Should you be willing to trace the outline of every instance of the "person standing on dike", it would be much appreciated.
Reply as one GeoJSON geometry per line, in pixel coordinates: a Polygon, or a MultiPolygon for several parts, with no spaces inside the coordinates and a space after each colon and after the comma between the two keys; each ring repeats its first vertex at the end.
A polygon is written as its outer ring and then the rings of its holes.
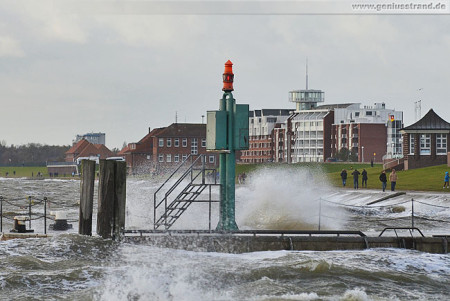
{"type": "Polygon", "coordinates": [[[397,180],[397,175],[395,169],[392,169],[392,171],[390,175],[389,176],[389,180],[391,183],[391,191],[395,191],[395,188],[397,180]]]}
{"type": "Polygon", "coordinates": [[[367,187],[367,181],[368,179],[367,172],[364,168],[361,174],[362,176],[362,187],[368,188],[367,187]]]}
{"type": "Polygon", "coordinates": [[[356,168],[352,173],[354,181],[354,189],[358,189],[358,178],[360,174],[360,173],[356,168]]]}
{"type": "Polygon", "coordinates": [[[344,188],[346,186],[347,174],[346,170],[344,169],[343,169],[340,175],[341,175],[342,183],[344,188]]]}
{"type": "Polygon", "coordinates": [[[387,185],[387,178],[385,170],[383,170],[379,177],[379,178],[382,183],[382,190],[384,193],[387,185]]]}
{"type": "Polygon", "coordinates": [[[450,179],[449,172],[445,172],[444,183],[443,189],[444,187],[449,188],[449,181],[450,179]]]}

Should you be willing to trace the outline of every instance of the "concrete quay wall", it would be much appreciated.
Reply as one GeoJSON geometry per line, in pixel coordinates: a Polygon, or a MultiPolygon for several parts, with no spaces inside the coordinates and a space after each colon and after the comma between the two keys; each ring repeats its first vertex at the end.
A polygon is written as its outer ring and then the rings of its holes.
{"type": "Polygon", "coordinates": [[[157,234],[152,234],[143,236],[124,236],[122,241],[134,243],[142,243],[166,248],[181,249],[195,251],[229,253],[240,253],[264,251],[289,250],[304,251],[359,250],[374,248],[399,248],[412,249],[424,252],[448,254],[450,238],[446,237],[358,237],[332,236],[263,236],[213,235],[177,234],[175,235],[157,234]]]}

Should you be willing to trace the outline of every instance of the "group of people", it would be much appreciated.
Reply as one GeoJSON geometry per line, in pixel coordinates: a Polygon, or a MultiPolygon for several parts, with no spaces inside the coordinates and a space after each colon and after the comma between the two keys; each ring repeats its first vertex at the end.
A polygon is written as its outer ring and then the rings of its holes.
{"type": "MultiPolygon", "coordinates": [[[[351,174],[353,178],[354,189],[359,189],[359,177],[361,174],[362,178],[362,183],[361,187],[363,187],[367,188],[367,184],[368,178],[367,172],[364,168],[362,172],[360,172],[356,169],[354,170],[353,170],[351,174]]],[[[389,176],[389,180],[391,183],[391,191],[395,191],[395,188],[397,180],[397,174],[394,168],[392,171],[390,175],[389,176]]],[[[382,184],[382,188],[383,192],[385,191],[387,184],[387,179],[386,172],[387,171],[383,170],[379,177],[379,181],[380,180],[382,184]]],[[[347,172],[344,168],[340,174],[342,181],[343,187],[347,186],[346,185],[348,174],[347,176],[347,172]]],[[[447,187],[448,185],[448,179],[447,181],[447,187]]]]}
{"type": "Polygon", "coordinates": [[[245,183],[247,176],[245,173],[244,171],[244,173],[240,173],[238,176],[238,183],[241,184],[245,184],[245,183]]]}

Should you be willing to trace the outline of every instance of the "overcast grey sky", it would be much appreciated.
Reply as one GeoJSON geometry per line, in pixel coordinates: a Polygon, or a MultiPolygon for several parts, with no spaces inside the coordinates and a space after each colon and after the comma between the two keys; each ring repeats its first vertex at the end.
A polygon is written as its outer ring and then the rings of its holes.
{"type": "Polygon", "coordinates": [[[178,122],[201,122],[207,110],[216,110],[222,95],[221,78],[226,60],[232,60],[235,74],[234,95],[238,103],[249,103],[250,109],[273,108],[295,108],[295,104],[288,102],[288,91],[305,88],[305,59],[309,60],[309,88],[325,90],[325,103],[361,102],[366,105],[384,101],[387,107],[403,110],[406,126],[414,122],[414,102],[422,99],[422,116],[432,107],[443,118],[450,122],[449,96],[450,92],[450,15],[324,15],[319,13],[306,15],[266,14],[155,15],[139,8],[120,13],[120,8],[113,11],[74,9],[73,4],[65,6],[64,2],[9,0],[0,2],[0,141],[5,140],[8,145],[34,143],[68,145],[76,135],[91,132],[106,132],[106,146],[122,148],[123,142],[137,142],[152,128],[166,126],[174,122],[177,111],[178,122]]]}

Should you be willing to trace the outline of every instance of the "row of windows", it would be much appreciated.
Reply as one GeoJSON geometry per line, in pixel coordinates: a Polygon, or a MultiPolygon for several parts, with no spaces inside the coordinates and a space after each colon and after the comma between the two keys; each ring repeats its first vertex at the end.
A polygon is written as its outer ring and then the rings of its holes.
{"type": "MultiPolygon", "coordinates": [[[[419,145],[420,156],[421,155],[430,155],[431,153],[431,134],[422,134],[418,137],[420,138],[419,145]]],[[[440,155],[444,155],[447,154],[447,135],[445,134],[436,134],[436,154],[440,155]]],[[[410,138],[409,153],[414,155],[415,136],[411,135],[410,138]]]]}
{"type": "Polygon", "coordinates": [[[271,148],[272,144],[273,143],[250,143],[250,148],[271,148]]]}
{"type": "MultiPolygon", "coordinates": [[[[168,154],[164,155],[165,154],[159,154],[158,156],[158,160],[160,163],[167,162],[165,163],[170,163],[174,162],[176,163],[180,162],[180,156],[179,154],[176,154],[172,156],[172,154],[168,154]],[[172,160],[173,157],[173,162],[172,160]]],[[[208,158],[209,163],[214,163],[215,161],[215,156],[213,155],[209,155],[208,158]]],[[[183,162],[187,159],[188,155],[186,154],[181,155],[181,157],[183,162]]]]}
{"type": "Polygon", "coordinates": [[[307,126],[307,125],[312,126],[316,126],[320,127],[323,126],[323,121],[301,121],[299,122],[295,122],[295,128],[303,128],[307,126]]]}
{"type": "Polygon", "coordinates": [[[272,151],[242,151],[242,156],[263,156],[272,155],[272,151]]]}
{"type": "MultiPolygon", "coordinates": [[[[159,147],[164,147],[164,140],[166,140],[166,147],[172,147],[172,138],[159,138],[158,143],[159,147]]],[[[179,147],[180,145],[180,138],[175,138],[174,137],[173,142],[174,147],[179,147]]],[[[187,147],[188,138],[182,138],[182,147],[187,147]]],[[[191,147],[194,143],[197,147],[198,143],[198,138],[191,138],[191,147]]],[[[202,138],[202,147],[206,147],[206,138],[202,138]]]]}

